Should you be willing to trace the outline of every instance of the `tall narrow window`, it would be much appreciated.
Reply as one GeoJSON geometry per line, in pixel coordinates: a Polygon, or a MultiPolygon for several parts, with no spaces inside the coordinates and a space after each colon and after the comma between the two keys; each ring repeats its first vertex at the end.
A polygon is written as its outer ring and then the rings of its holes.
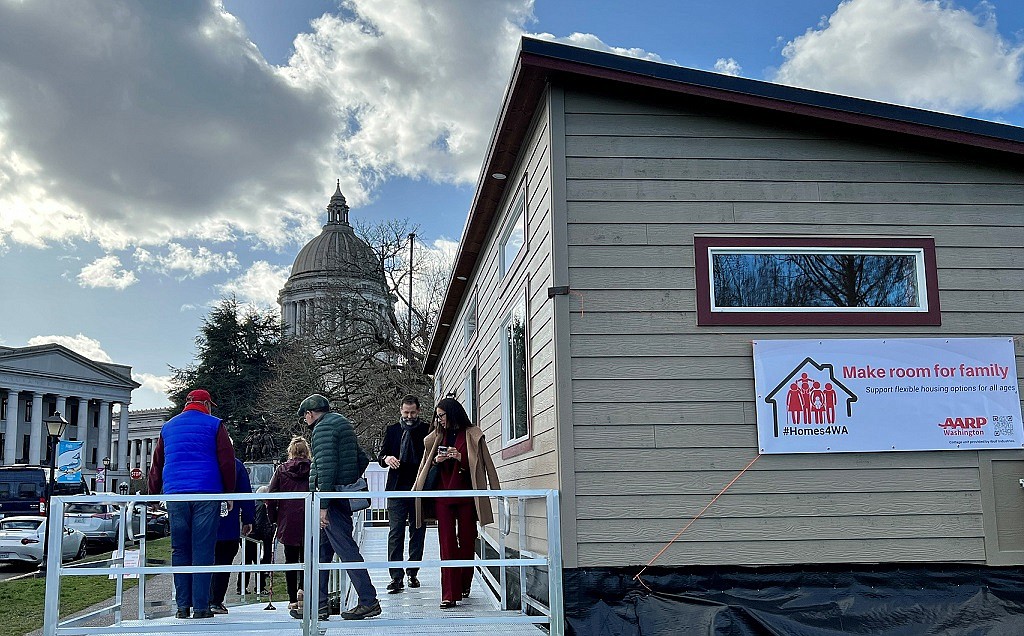
{"type": "Polygon", "coordinates": [[[502,278],[510,269],[517,256],[524,246],[526,235],[525,220],[526,216],[525,211],[526,190],[524,185],[516,196],[511,207],[508,224],[505,226],[500,243],[499,257],[500,261],[500,274],[502,278]]]}
{"type": "Polygon", "coordinates": [[[476,290],[474,290],[465,314],[463,326],[464,344],[468,346],[476,332],[477,324],[477,311],[478,307],[476,290]]]}
{"type": "Polygon", "coordinates": [[[477,396],[478,389],[477,370],[477,366],[473,366],[467,375],[463,392],[464,396],[464,405],[467,413],[473,422],[479,425],[478,401],[477,396]]]}
{"type": "Polygon", "coordinates": [[[527,319],[526,302],[525,297],[513,306],[502,326],[502,378],[503,400],[503,434],[505,445],[515,444],[529,436],[529,429],[527,355],[527,319]]]}
{"type": "Polygon", "coordinates": [[[434,379],[434,398],[435,404],[445,397],[442,392],[443,388],[442,375],[442,370],[440,366],[438,366],[435,372],[434,379]]]}

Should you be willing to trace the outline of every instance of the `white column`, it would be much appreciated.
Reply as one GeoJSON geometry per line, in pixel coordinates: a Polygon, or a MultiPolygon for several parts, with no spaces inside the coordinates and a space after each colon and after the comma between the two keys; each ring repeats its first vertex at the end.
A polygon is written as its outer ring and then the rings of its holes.
{"type": "Polygon", "coordinates": [[[30,441],[29,464],[34,465],[39,465],[41,461],[42,433],[42,404],[43,394],[39,392],[32,392],[32,415],[30,427],[30,441]]]}
{"type": "MultiPolygon", "coordinates": [[[[110,456],[113,463],[113,457],[111,457],[111,424],[110,409],[111,403],[108,401],[100,401],[98,428],[99,428],[97,458],[97,466],[102,466],[103,459],[110,456]]],[[[109,486],[109,477],[106,476],[105,486],[109,486]]]]}
{"type": "Polygon", "coordinates": [[[128,472],[129,443],[128,441],[129,417],[129,409],[128,402],[121,402],[120,414],[118,426],[118,443],[117,466],[119,471],[128,472]]]}
{"type": "Polygon", "coordinates": [[[56,407],[55,411],[60,413],[62,417],[66,417],[67,414],[66,409],[66,397],[64,396],[58,395],[56,401],[56,407]]]}
{"type": "MultiPolygon", "coordinates": [[[[86,442],[83,446],[83,452],[87,452],[88,440],[88,398],[78,397],[78,403],[77,426],[77,432],[74,438],[68,438],[76,441],[80,440],[86,442]]],[[[83,467],[87,461],[83,456],[83,467]]]]}
{"type": "Polygon", "coordinates": [[[7,404],[4,451],[3,462],[6,465],[12,465],[17,461],[18,436],[19,394],[19,390],[14,388],[7,389],[7,404]]]}

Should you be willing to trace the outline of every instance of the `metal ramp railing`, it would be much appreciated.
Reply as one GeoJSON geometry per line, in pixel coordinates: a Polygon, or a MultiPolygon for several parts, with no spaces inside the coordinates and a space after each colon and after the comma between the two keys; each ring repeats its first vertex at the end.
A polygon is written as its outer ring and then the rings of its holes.
{"type": "MultiPolygon", "coordinates": [[[[121,518],[118,548],[124,556],[127,539],[140,541],[138,565],[126,565],[124,557],[96,563],[62,564],[60,557],[61,532],[51,533],[48,548],[43,636],[81,636],[115,634],[194,633],[200,626],[194,620],[162,623],[146,616],[146,575],[212,572],[274,572],[303,571],[305,580],[302,621],[264,619],[254,622],[223,621],[201,623],[203,633],[272,632],[310,636],[323,633],[328,626],[318,621],[317,606],[319,587],[318,568],[343,575],[350,569],[380,570],[392,567],[478,567],[498,594],[502,613],[484,616],[442,616],[406,618],[377,617],[366,621],[345,621],[345,627],[402,628],[444,625],[465,627],[478,626],[483,630],[500,625],[545,625],[552,636],[564,635],[561,541],[558,491],[553,490],[475,490],[432,492],[282,493],[195,495],[117,495],[111,494],[54,498],[48,513],[51,528],[62,519],[67,502],[121,503],[121,518]],[[157,501],[170,501],[304,499],[307,528],[318,528],[320,500],[367,498],[487,497],[497,500],[497,540],[480,531],[480,553],[470,560],[380,561],[318,563],[321,532],[307,532],[303,563],[258,563],[245,565],[165,566],[147,565],[144,522],[140,537],[129,536],[129,523],[138,512],[144,520],[146,504],[157,501]],[[116,590],[111,604],[88,614],[61,622],[58,609],[62,579],[68,576],[115,576],[116,590]],[[546,551],[542,554],[525,549],[527,503],[544,501],[546,551]],[[123,610],[124,577],[135,574],[139,580],[137,617],[126,620],[123,610]],[[547,602],[528,596],[526,568],[547,569],[547,602]],[[515,501],[518,512],[518,557],[507,557],[507,542],[512,522],[510,501],[515,501]],[[509,568],[519,569],[519,612],[511,611],[506,574],[509,568]],[[98,618],[113,616],[113,625],[99,627],[87,625],[98,618]],[[497,557],[487,558],[488,546],[497,557]]],[[[346,576],[339,581],[343,601],[346,576]]]]}

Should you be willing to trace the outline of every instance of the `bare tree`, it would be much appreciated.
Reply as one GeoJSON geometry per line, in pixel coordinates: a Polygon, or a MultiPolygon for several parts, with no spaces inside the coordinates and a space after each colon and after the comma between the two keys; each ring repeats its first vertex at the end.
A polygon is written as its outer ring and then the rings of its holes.
{"type": "Polygon", "coordinates": [[[303,398],[315,392],[329,398],[335,410],[352,420],[362,443],[369,449],[377,449],[384,428],[395,420],[402,396],[411,393],[419,396],[425,407],[433,402],[431,378],[422,373],[424,355],[438,315],[444,287],[450,275],[451,261],[423,244],[414,246],[414,261],[409,268],[409,234],[415,231],[408,221],[389,221],[356,228],[380,260],[372,264],[379,284],[383,284],[386,301],[382,302],[380,286],[341,273],[327,278],[306,322],[294,337],[286,338],[272,364],[273,374],[262,386],[259,407],[266,445],[283,448],[291,434],[308,434],[304,424],[298,421],[295,408],[303,398]],[[410,332],[406,312],[411,302],[413,320],[410,332]],[[408,276],[413,275],[413,297],[409,299],[408,276]]]}

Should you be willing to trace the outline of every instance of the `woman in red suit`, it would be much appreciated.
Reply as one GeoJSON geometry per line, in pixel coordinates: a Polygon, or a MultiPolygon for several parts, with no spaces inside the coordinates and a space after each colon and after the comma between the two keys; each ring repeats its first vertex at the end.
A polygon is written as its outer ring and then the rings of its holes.
{"type": "MultiPolygon", "coordinates": [[[[500,488],[494,464],[480,428],[470,421],[463,406],[455,399],[445,398],[438,403],[435,410],[436,428],[424,440],[425,449],[413,490],[422,490],[431,467],[437,465],[440,471],[438,490],[479,490],[500,488]]],[[[474,545],[476,537],[476,524],[486,525],[494,521],[488,497],[470,498],[439,498],[435,500],[441,560],[469,560],[474,558],[474,545]]],[[[442,568],[441,577],[442,593],[440,607],[446,609],[456,607],[459,600],[469,596],[473,575],[473,567],[442,568]]],[[[421,527],[424,522],[423,499],[416,499],[417,522],[421,527]]]]}

